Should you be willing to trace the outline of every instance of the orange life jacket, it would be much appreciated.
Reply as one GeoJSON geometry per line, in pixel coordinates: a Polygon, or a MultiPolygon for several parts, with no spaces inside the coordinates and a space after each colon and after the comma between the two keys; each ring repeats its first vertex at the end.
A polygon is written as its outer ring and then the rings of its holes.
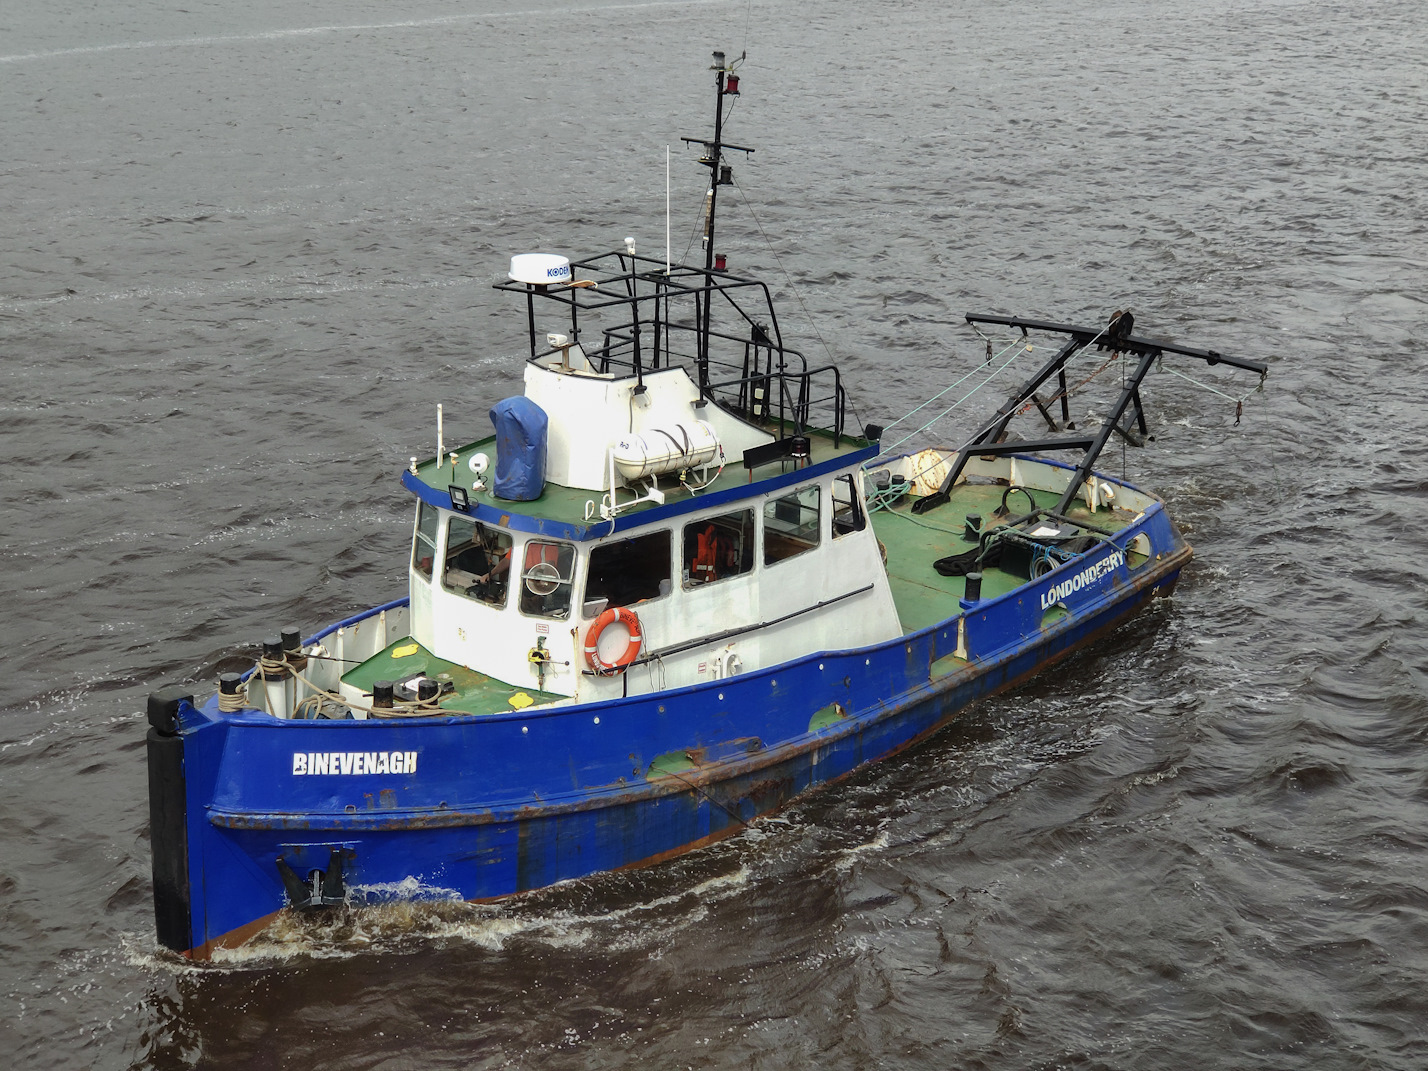
{"type": "Polygon", "coordinates": [[[709,525],[705,530],[697,535],[697,551],[693,565],[693,573],[695,581],[706,582],[717,579],[719,563],[718,558],[718,536],[715,526],[709,525]]]}
{"type": "Polygon", "coordinates": [[[533,542],[527,544],[525,567],[528,571],[532,566],[544,562],[558,567],[558,562],[560,547],[554,544],[540,544],[533,542]]]}

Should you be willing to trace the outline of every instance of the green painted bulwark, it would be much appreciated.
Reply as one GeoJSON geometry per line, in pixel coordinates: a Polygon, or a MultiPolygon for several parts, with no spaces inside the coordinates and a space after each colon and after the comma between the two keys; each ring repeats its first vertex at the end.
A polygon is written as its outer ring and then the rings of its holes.
{"type": "Polygon", "coordinates": [[[970,664],[968,660],[952,653],[932,661],[930,672],[930,679],[935,680],[965,668],[970,664]]]}

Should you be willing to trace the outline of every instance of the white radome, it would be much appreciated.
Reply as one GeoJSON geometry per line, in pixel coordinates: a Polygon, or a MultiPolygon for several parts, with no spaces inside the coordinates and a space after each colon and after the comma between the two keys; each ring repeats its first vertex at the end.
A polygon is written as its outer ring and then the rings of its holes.
{"type": "Polygon", "coordinates": [[[552,254],[530,253],[512,256],[509,278],[515,282],[537,285],[559,285],[568,284],[572,278],[569,258],[552,254]]]}

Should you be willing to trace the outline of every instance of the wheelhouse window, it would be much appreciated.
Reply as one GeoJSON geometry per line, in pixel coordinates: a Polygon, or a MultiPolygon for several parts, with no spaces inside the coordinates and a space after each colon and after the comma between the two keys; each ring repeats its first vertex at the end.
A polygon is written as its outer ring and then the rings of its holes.
{"type": "Polygon", "coordinates": [[[842,536],[864,530],[866,523],[865,515],[854,477],[850,474],[835,478],[832,485],[832,534],[835,539],[842,536]]]}
{"type": "Polygon", "coordinates": [[[817,484],[764,503],[764,565],[771,565],[795,556],[816,547],[820,539],[819,514],[820,493],[817,484]]]}
{"type": "Polygon", "coordinates": [[[436,551],[436,546],[439,521],[439,510],[423,501],[419,506],[413,545],[412,567],[429,581],[432,577],[436,551]]]}
{"type": "Polygon", "coordinates": [[[442,582],[446,590],[496,606],[505,606],[507,597],[512,540],[509,534],[464,517],[452,517],[448,527],[442,582]]]}
{"type": "Polygon", "coordinates": [[[754,559],[754,512],[748,509],[703,519],[684,526],[683,532],[683,568],[684,586],[689,589],[752,571],[754,559]]]}
{"type": "Polygon", "coordinates": [[[519,606],[522,613],[546,618],[564,618],[568,616],[571,602],[575,553],[572,544],[532,540],[525,545],[519,606]]]}
{"type": "Polygon", "coordinates": [[[586,616],[601,613],[606,606],[626,606],[669,593],[670,588],[672,563],[670,531],[665,530],[598,546],[591,552],[584,599],[586,616]],[[597,609],[595,603],[604,603],[597,609]]]}

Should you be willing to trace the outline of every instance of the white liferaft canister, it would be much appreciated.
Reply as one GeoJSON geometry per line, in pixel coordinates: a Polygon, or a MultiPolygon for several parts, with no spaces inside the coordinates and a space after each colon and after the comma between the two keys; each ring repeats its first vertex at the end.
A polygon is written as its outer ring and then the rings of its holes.
{"type": "Polygon", "coordinates": [[[614,463],[625,479],[636,479],[706,465],[718,454],[719,442],[714,428],[706,421],[694,421],[626,436],[615,442],[611,448],[614,463]]]}

